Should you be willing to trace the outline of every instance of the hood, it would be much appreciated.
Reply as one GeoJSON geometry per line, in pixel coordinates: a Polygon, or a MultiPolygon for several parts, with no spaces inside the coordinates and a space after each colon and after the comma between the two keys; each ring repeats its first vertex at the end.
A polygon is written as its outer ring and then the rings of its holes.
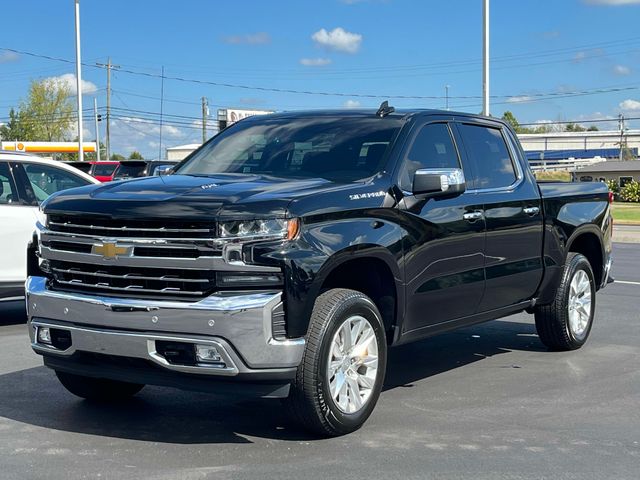
{"type": "Polygon", "coordinates": [[[169,175],[114,182],[62,191],[50,197],[42,205],[46,213],[79,213],[131,219],[148,218],[158,218],[201,219],[205,216],[243,218],[280,217],[286,214],[287,206],[293,199],[336,189],[340,190],[349,187],[321,179],[284,179],[270,176],[239,174],[220,174],[208,176],[169,175]]]}

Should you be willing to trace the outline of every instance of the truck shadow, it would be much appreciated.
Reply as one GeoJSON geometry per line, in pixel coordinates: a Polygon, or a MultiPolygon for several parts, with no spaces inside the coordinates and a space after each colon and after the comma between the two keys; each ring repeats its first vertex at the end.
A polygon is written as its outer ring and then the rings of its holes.
{"type": "MultiPolygon", "coordinates": [[[[78,399],[65,391],[51,370],[44,367],[38,367],[0,375],[0,416],[25,424],[56,430],[124,439],[179,444],[253,443],[250,437],[295,441],[312,440],[316,438],[294,426],[281,402],[273,400],[239,400],[235,397],[204,394],[157,387],[147,387],[136,397],[118,404],[96,404],[78,399]]],[[[405,386],[492,356],[516,350],[545,350],[534,334],[535,328],[529,323],[495,321],[490,323],[442,335],[390,350],[385,390],[405,386]]],[[[377,408],[384,408],[384,392],[377,408]]]]}

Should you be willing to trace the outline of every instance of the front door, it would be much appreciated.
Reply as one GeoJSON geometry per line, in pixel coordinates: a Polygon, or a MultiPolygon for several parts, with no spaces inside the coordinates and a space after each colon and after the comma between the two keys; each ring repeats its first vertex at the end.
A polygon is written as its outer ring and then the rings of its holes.
{"type": "Polygon", "coordinates": [[[431,198],[411,195],[414,172],[420,169],[462,168],[467,174],[467,167],[462,163],[448,122],[436,122],[422,125],[414,129],[399,171],[398,183],[405,196],[401,204],[401,213],[407,233],[402,241],[405,254],[406,310],[403,333],[439,324],[474,314],[482,297],[484,286],[484,246],[485,224],[477,194],[465,192],[456,196],[431,198]]]}

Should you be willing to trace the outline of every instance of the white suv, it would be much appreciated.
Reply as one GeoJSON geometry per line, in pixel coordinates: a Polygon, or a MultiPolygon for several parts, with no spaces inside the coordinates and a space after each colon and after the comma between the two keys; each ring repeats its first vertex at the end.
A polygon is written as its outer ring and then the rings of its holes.
{"type": "Polygon", "coordinates": [[[0,301],[15,300],[24,297],[24,283],[26,279],[26,249],[35,229],[39,204],[50,195],[58,191],[81,186],[100,183],[95,178],[61,162],[44,159],[30,155],[0,151],[0,301]]]}

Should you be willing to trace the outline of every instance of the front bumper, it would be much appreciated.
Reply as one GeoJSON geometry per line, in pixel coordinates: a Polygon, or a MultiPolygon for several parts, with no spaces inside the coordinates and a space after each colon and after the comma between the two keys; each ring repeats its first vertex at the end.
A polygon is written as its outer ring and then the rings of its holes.
{"type": "Polygon", "coordinates": [[[69,365],[85,354],[141,360],[162,371],[202,378],[222,377],[238,380],[292,379],[302,356],[305,343],[303,338],[279,340],[273,339],[272,320],[274,311],[282,308],[281,292],[237,292],[213,295],[194,303],[94,296],[48,290],[46,278],[34,276],[27,279],[26,290],[28,322],[32,349],[54,363],[69,365]],[[188,343],[215,346],[223,360],[223,366],[174,364],[159,354],[155,343],[160,341],[188,343]],[[54,328],[70,332],[71,346],[63,350],[37,342],[37,329],[43,327],[54,328]]]}

